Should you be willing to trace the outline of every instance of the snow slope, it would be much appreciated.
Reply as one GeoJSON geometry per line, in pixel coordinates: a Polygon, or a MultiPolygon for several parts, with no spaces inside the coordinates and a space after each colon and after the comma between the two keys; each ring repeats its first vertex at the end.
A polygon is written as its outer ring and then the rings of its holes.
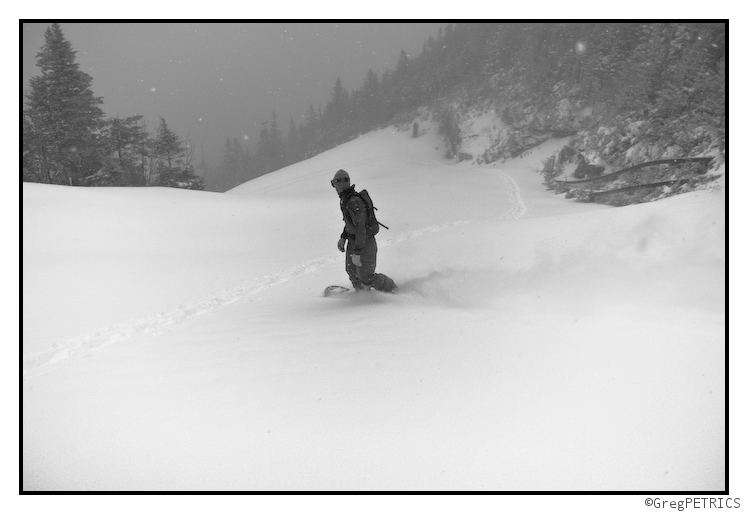
{"type": "Polygon", "coordinates": [[[535,168],[562,143],[551,140],[523,158],[483,167],[443,160],[444,144],[426,123],[426,134],[413,140],[409,130],[384,129],[221,194],[169,189],[76,188],[23,184],[23,490],[412,490],[557,490],[724,490],[725,484],[725,193],[718,188],[625,208],[573,203],[544,189],[535,168]],[[379,269],[399,283],[400,294],[363,293],[342,298],[321,298],[325,285],[346,283],[342,256],[335,247],[342,225],[337,198],[328,181],[339,167],[348,170],[359,189],[368,188],[389,231],[379,232],[379,269]]]}

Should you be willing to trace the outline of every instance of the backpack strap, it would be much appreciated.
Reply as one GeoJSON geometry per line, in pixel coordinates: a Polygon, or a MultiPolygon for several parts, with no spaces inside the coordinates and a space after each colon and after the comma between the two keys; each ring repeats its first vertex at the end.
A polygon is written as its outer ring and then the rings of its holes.
{"type": "Polygon", "coordinates": [[[374,211],[378,210],[373,204],[373,202],[368,194],[368,191],[364,190],[360,192],[353,190],[341,198],[341,209],[345,209],[346,206],[351,197],[356,196],[361,199],[361,200],[367,209],[367,216],[370,218],[374,218],[378,225],[383,227],[389,231],[389,227],[383,224],[377,220],[374,211]],[[361,193],[365,192],[369,200],[368,203],[363,194],[361,193]],[[368,212],[370,206],[373,211],[368,212]]]}

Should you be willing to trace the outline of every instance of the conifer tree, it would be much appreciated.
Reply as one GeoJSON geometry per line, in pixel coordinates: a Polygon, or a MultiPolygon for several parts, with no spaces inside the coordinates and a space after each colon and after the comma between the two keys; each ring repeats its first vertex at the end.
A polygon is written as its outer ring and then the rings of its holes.
{"type": "Polygon", "coordinates": [[[104,112],[97,106],[103,102],[100,97],[95,97],[91,89],[92,77],[79,70],[79,64],[75,62],[76,52],[65,38],[59,24],[54,23],[45,31],[45,43],[37,56],[37,63],[42,75],[30,78],[23,111],[24,123],[24,150],[27,154],[30,171],[25,175],[42,182],[75,185],[83,184],[86,177],[95,173],[101,165],[101,155],[98,148],[97,131],[100,127],[104,112]]]}
{"type": "Polygon", "coordinates": [[[258,176],[265,174],[271,171],[271,163],[272,157],[271,153],[272,149],[272,144],[270,141],[270,133],[267,126],[268,122],[263,120],[262,127],[257,147],[256,155],[258,167],[258,176]]]}
{"type": "Polygon", "coordinates": [[[300,143],[302,148],[302,157],[307,158],[314,154],[315,150],[318,146],[320,136],[319,132],[320,128],[319,116],[317,110],[310,104],[308,109],[304,116],[305,121],[300,139],[301,139],[300,143]]]}
{"type": "Polygon", "coordinates": [[[392,89],[387,100],[388,110],[388,114],[392,115],[402,109],[406,106],[407,86],[407,81],[411,67],[408,55],[404,50],[401,50],[399,59],[392,76],[392,89]]]}
{"type": "Polygon", "coordinates": [[[160,122],[153,145],[153,154],[160,161],[157,167],[158,173],[158,184],[163,186],[202,190],[205,186],[204,180],[196,174],[193,167],[187,162],[183,162],[181,158],[185,155],[185,149],[178,136],[169,128],[165,119],[161,117],[160,122]]]}
{"type": "Polygon", "coordinates": [[[274,110],[272,114],[272,119],[268,128],[268,121],[263,122],[256,154],[260,175],[274,171],[284,166],[285,162],[284,151],[281,131],[278,127],[276,114],[274,110]]]}
{"type": "Polygon", "coordinates": [[[166,159],[166,164],[168,169],[172,169],[172,161],[176,161],[180,156],[185,153],[178,136],[169,128],[165,119],[160,116],[160,124],[157,130],[154,146],[154,154],[161,159],[166,159]]]}
{"type": "Polygon", "coordinates": [[[317,124],[319,120],[319,117],[316,109],[310,104],[308,109],[304,116],[307,127],[311,129],[316,129],[317,124]]]}
{"type": "Polygon", "coordinates": [[[238,175],[238,157],[229,138],[227,138],[223,150],[223,157],[221,163],[221,181],[222,187],[229,188],[233,187],[239,183],[236,178],[238,175]]]}
{"type": "Polygon", "coordinates": [[[325,110],[323,119],[324,131],[324,143],[330,146],[334,145],[342,141],[347,133],[349,126],[350,115],[349,112],[349,95],[346,89],[343,87],[341,79],[338,77],[334,86],[331,100],[327,105],[325,110]]]}
{"type": "Polygon", "coordinates": [[[271,126],[269,134],[270,149],[269,151],[271,162],[272,171],[279,169],[285,165],[284,144],[283,146],[282,134],[278,126],[276,113],[273,110],[272,115],[271,126]]]}
{"type": "Polygon", "coordinates": [[[380,86],[377,74],[369,67],[361,91],[360,105],[358,107],[362,112],[362,116],[370,128],[376,126],[379,122],[381,117],[380,108],[381,103],[380,96],[380,86]]]}
{"type": "Polygon", "coordinates": [[[104,146],[107,152],[107,157],[113,160],[111,169],[116,169],[120,179],[102,183],[100,185],[131,185],[138,186],[146,184],[146,180],[143,157],[146,153],[148,136],[144,128],[141,124],[142,114],[121,119],[116,117],[108,120],[102,133],[104,146]]]}
{"type": "Polygon", "coordinates": [[[300,161],[299,134],[292,115],[290,119],[286,140],[286,155],[287,163],[290,164],[300,161]]]}

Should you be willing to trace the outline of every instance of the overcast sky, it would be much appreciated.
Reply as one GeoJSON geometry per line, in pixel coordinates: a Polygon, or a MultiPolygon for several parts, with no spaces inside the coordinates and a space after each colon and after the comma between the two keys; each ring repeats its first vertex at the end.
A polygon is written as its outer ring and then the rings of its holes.
{"type": "MultiPolygon", "coordinates": [[[[291,115],[299,126],[309,105],[324,106],[329,101],[336,78],[340,77],[347,91],[360,88],[369,67],[380,75],[387,69],[394,69],[402,48],[413,58],[420,53],[427,39],[447,23],[234,23],[60,23],[64,34],[78,53],[76,63],[93,78],[92,91],[104,100],[103,109],[107,116],[144,115],[152,131],[157,126],[159,116],[165,117],[170,127],[180,136],[188,136],[197,145],[203,147],[209,166],[219,166],[225,139],[237,137],[254,153],[262,122],[270,119],[274,109],[285,137],[291,115]]],[[[25,85],[30,76],[40,75],[35,58],[44,43],[44,31],[50,24],[24,23],[23,28],[23,76],[25,85]]]]}

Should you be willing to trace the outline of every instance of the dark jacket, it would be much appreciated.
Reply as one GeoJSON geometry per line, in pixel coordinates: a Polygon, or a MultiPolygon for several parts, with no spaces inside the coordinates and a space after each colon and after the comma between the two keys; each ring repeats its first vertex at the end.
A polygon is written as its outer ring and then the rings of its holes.
{"type": "Polygon", "coordinates": [[[369,239],[375,236],[378,231],[378,224],[373,227],[368,227],[369,223],[368,215],[366,205],[362,199],[355,191],[355,186],[351,186],[340,194],[340,205],[345,225],[341,238],[348,239],[352,247],[352,253],[360,253],[369,239]]]}

